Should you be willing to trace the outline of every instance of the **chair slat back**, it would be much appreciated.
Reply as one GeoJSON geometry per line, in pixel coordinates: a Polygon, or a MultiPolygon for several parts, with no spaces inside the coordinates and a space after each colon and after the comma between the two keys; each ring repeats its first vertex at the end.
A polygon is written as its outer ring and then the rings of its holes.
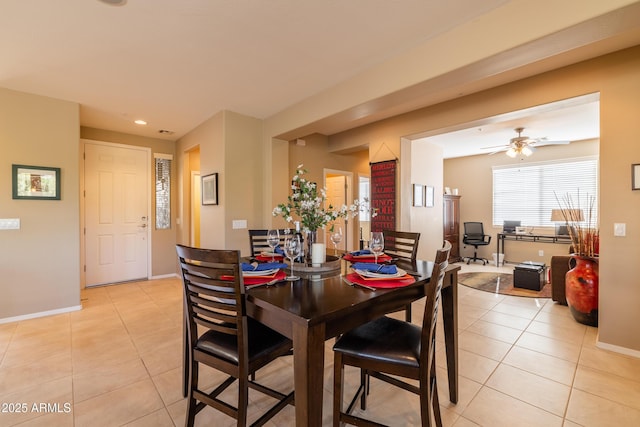
{"type": "Polygon", "coordinates": [[[406,232],[391,230],[383,231],[384,241],[384,252],[393,257],[412,261],[416,260],[417,253],[420,235],[420,233],[414,232],[406,232]]]}
{"type": "Polygon", "coordinates": [[[191,344],[198,339],[197,325],[226,334],[238,336],[238,344],[242,346],[246,324],[245,291],[240,262],[240,252],[236,250],[214,250],[188,247],[181,245],[176,245],[184,286],[184,299],[187,312],[189,337],[191,344]]]}
{"type": "MultiPolygon", "coordinates": [[[[249,229],[249,235],[251,256],[261,255],[259,254],[264,251],[271,252],[271,248],[267,241],[267,237],[268,229],[249,229]]],[[[285,235],[285,229],[279,229],[280,243],[281,249],[284,245],[285,235]]]]}
{"type": "Polygon", "coordinates": [[[425,373],[429,371],[434,354],[435,346],[435,339],[437,315],[440,301],[440,297],[445,273],[448,263],[449,254],[451,250],[451,243],[445,240],[443,248],[437,250],[431,277],[429,282],[425,284],[425,294],[426,298],[422,329],[420,363],[421,369],[425,370],[425,373]]]}

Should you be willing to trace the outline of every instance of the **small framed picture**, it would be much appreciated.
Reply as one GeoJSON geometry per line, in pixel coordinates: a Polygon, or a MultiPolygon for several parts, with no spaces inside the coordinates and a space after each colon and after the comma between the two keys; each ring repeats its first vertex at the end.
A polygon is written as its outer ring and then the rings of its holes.
{"type": "Polygon", "coordinates": [[[44,200],[61,200],[61,189],[60,168],[22,165],[12,165],[12,199],[19,199],[44,200]]]}
{"type": "Polygon", "coordinates": [[[424,192],[423,185],[419,184],[413,184],[413,206],[417,207],[421,207],[424,206],[424,192]]]}
{"type": "Polygon", "coordinates": [[[202,189],[202,205],[218,205],[218,173],[214,173],[202,177],[201,187],[202,189]]]}
{"type": "Polygon", "coordinates": [[[632,190],[640,190],[640,164],[633,164],[632,167],[632,190]]]}
{"type": "Polygon", "coordinates": [[[444,193],[445,195],[449,195],[451,194],[451,190],[450,187],[444,187],[444,193]]]}
{"type": "Polygon", "coordinates": [[[428,207],[434,207],[434,187],[432,186],[426,186],[425,189],[425,206],[428,207]]]}

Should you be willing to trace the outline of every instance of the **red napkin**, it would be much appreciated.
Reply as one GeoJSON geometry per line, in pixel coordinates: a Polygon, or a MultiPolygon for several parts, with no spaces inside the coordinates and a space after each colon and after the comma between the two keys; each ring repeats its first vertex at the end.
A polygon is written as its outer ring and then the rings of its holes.
{"type": "MultiPolygon", "coordinates": [[[[272,257],[259,254],[261,255],[255,255],[255,259],[259,261],[269,262],[272,261],[272,257]]],[[[284,259],[284,256],[279,254],[275,254],[273,258],[275,261],[279,261],[284,259]]]]}
{"type": "Polygon", "coordinates": [[[354,283],[373,287],[378,288],[391,288],[402,287],[407,286],[412,284],[416,281],[414,277],[407,274],[399,278],[386,279],[382,278],[364,278],[356,273],[350,273],[346,275],[347,280],[354,283]]]}
{"type": "Polygon", "coordinates": [[[245,286],[250,287],[251,285],[255,285],[264,284],[269,282],[275,279],[280,280],[284,280],[286,276],[286,272],[279,270],[275,275],[269,276],[245,276],[244,279],[245,286]]]}

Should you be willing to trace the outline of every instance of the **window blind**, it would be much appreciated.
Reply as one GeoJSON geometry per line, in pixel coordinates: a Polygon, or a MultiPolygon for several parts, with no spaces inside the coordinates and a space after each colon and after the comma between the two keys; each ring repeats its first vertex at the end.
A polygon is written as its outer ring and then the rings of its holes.
{"type": "Polygon", "coordinates": [[[504,220],[520,220],[523,226],[531,227],[548,226],[553,226],[557,223],[551,221],[551,210],[562,207],[557,200],[563,201],[566,197],[570,197],[575,208],[585,209],[589,208],[589,198],[596,198],[592,220],[597,225],[598,169],[598,157],[584,157],[572,159],[565,159],[557,161],[513,166],[493,166],[493,226],[502,227],[504,220]]]}

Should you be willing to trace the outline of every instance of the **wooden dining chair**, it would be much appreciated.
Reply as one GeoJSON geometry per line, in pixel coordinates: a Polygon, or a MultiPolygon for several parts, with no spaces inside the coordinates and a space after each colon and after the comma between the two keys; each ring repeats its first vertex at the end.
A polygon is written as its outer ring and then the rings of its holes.
{"type": "Polygon", "coordinates": [[[277,358],[291,353],[292,341],[246,315],[245,289],[241,271],[240,252],[236,250],[210,250],[177,245],[177,251],[183,279],[186,314],[186,344],[188,348],[189,378],[188,406],[186,417],[186,426],[193,426],[196,414],[208,405],[236,419],[239,427],[247,424],[248,398],[248,387],[253,388],[276,399],[276,403],[251,425],[261,426],[288,404],[293,404],[294,392],[284,394],[253,381],[249,377],[258,370],[277,358]],[[229,377],[210,392],[199,389],[199,367],[201,363],[225,373],[229,377]],[[220,394],[237,380],[238,382],[238,398],[236,407],[218,398],[220,394]]]}
{"type": "Polygon", "coordinates": [[[370,389],[369,377],[373,377],[416,394],[420,395],[420,402],[422,426],[431,426],[432,417],[438,427],[442,427],[436,381],[435,342],[436,320],[442,286],[451,244],[445,240],[444,248],[437,250],[431,278],[423,287],[426,298],[422,327],[390,317],[385,316],[360,326],[342,335],[334,344],[334,381],[333,426],[339,426],[344,422],[355,425],[381,425],[352,414],[359,397],[362,411],[366,411],[366,399],[370,389]],[[343,410],[343,397],[344,369],[346,365],[360,368],[360,386],[346,410],[343,410]],[[418,380],[419,386],[409,383],[401,378],[418,380]]]}
{"type": "MultiPolygon", "coordinates": [[[[415,261],[417,256],[417,252],[419,243],[420,233],[416,232],[407,232],[391,230],[383,231],[384,241],[384,250],[385,254],[389,255],[398,260],[415,261]]],[[[412,308],[410,304],[404,308],[406,321],[410,322],[412,318],[412,308]]]]}
{"type": "MultiPolygon", "coordinates": [[[[253,256],[259,255],[263,252],[271,252],[272,250],[267,241],[267,237],[268,229],[249,229],[250,252],[252,257],[253,256]]],[[[281,249],[284,245],[285,235],[285,229],[279,229],[280,243],[281,249]]]]}
{"type": "Polygon", "coordinates": [[[420,237],[420,233],[416,232],[407,232],[391,230],[383,231],[384,241],[384,252],[394,258],[397,258],[412,261],[416,260],[417,253],[420,237]]]}

